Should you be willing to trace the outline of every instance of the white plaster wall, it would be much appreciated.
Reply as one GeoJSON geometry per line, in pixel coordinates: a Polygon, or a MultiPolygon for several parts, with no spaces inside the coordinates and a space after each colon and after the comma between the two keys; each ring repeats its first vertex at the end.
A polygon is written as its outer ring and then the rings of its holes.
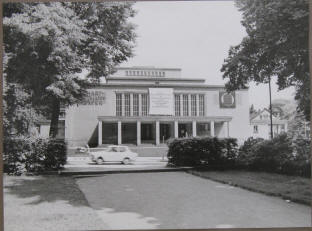
{"type": "Polygon", "coordinates": [[[213,91],[207,91],[205,94],[205,116],[229,116],[233,118],[229,123],[229,137],[237,138],[239,143],[241,143],[249,137],[251,136],[250,130],[249,119],[249,99],[247,90],[236,91],[235,95],[236,99],[236,108],[220,108],[219,99],[219,93],[218,89],[213,91]]]}
{"type": "Polygon", "coordinates": [[[40,132],[39,136],[42,138],[48,138],[49,136],[50,125],[40,125],[40,132]]]}
{"type": "MultiPolygon", "coordinates": [[[[65,138],[67,141],[69,146],[81,146],[86,145],[88,141],[91,137],[93,133],[97,130],[98,120],[98,116],[115,116],[115,100],[116,96],[114,91],[106,88],[105,93],[105,100],[104,104],[100,105],[78,105],[80,106],[75,105],[71,106],[66,109],[65,128],[65,138]]],[[[102,89],[92,89],[98,91],[105,91],[102,89]]]]}

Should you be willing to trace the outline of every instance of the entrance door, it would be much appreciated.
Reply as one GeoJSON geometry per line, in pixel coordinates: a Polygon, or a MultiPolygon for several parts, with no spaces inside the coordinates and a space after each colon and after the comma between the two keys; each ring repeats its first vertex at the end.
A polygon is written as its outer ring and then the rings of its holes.
{"type": "Polygon", "coordinates": [[[141,140],[144,141],[148,141],[153,140],[152,133],[152,124],[141,124],[141,140]]]}
{"type": "Polygon", "coordinates": [[[186,137],[187,135],[187,129],[186,124],[178,124],[178,130],[179,138],[182,137],[186,137]]]}
{"type": "Polygon", "coordinates": [[[170,125],[168,124],[160,124],[160,138],[161,142],[165,141],[170,138],[170,125]]]}

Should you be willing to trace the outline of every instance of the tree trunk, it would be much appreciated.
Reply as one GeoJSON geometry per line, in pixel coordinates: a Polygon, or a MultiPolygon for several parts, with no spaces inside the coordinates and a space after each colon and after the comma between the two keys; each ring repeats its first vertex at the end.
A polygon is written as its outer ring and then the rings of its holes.
{"type": "Polygon", "coordinates": [[[52,111],[50,127],[49,136],[51,138],[55,138],[58,132],[58,125],[60,110],[60,101],[56,98],[54,98],[52,104],[52,111]]]}

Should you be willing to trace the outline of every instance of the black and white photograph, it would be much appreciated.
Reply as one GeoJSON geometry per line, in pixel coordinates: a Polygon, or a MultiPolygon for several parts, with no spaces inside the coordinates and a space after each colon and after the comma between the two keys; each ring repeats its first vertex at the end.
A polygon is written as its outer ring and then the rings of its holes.
{"type": "Polygon", "coordinates": [[[4,231],[124,230],[268,228],[311,227],[311,171],[309,29],[309,0],[208,0],[204,1],[184,1],[10,2],[2,3],[3,39],[2,71],[3,95],[3,191],[4,231]]]}

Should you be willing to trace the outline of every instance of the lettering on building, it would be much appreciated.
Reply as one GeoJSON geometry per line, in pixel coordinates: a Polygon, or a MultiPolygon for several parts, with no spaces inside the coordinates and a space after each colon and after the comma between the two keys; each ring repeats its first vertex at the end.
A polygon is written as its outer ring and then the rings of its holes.
{"type": "Polygon", "coordinates": [[[105,102],[105,92],[99,91],[89,91],[87,94],[87,95],[84,100],[83,100],[81,104],[84,105],[103,105],[105,102]]]}

